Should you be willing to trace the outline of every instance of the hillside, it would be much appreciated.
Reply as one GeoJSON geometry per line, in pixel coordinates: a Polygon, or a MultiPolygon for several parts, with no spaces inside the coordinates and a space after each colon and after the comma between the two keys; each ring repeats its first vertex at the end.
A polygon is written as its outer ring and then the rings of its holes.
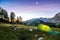
{"type": "MultiPolygon", "coordinates": [[[[56,35],[52,35],[48,33],[36,30],[35,31],[35,27],[31,26],[27,26],[18,24],[13,24],[18,27],[15,28],[17,29],[11,29],[12,24],[8,24],[0,23],[0,40],[38,40],[38,38],[42,37],[43,39],[44,40],[60,40],[59,36],[60,38],[60,34],[56,35]],[[33,31],[29,30],[32,29],[33,29],[33,31]]],[[[52,28],[55,30],[59,32],[60,32],[60,29],[58,28],[52,28]]]]}

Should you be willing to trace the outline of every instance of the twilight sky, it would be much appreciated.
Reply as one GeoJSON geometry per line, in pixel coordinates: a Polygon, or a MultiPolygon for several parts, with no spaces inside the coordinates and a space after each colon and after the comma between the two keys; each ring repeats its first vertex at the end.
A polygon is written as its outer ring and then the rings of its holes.
{"type": "Polygon", "coordinates": [[[54,16],[56,13],[60,12],[60,0],[0,0],[0,7],[2,7],[2,8],[7,10],[9,15],[11,15],[9,14],[13,11],[16,15],[17,16],[21,16],[23,19],[23,21],[28,20],[34,18],[45,17],[43,18],[47,17],[45,18],[50,18],[54,16]]]}

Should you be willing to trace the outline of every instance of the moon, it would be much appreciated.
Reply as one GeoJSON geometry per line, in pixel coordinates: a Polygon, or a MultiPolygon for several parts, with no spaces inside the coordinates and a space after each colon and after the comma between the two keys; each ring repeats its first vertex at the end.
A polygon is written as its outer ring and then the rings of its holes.
{"type": "Polygon", "coordinates": [[[40,3],[36,1],[35,3],[36,5],[40,3]]]}

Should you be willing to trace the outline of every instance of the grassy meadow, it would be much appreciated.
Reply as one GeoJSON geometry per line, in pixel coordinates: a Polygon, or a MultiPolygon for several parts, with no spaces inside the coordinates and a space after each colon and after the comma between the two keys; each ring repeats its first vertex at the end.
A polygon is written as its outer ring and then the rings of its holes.
{"type": "MultiPolygon", "coordinates": [[[[32,26],[27,26],[19,24],[15,24],[13,25],[18,26],[14,29],[13,29],[10,27],[14,24],[9,24],[0,23],[0,40],[38,40],[38,38],[43,37],[43,40],[60,40],[60,34],[54,35],[52,35],[48,33],[37,30],[34,30],[34,28],[36,27],[32,26]],[[33,29],[33,31],[28,30],[31,29],[29,28],[33,29]]],[[[53,28],[54,30],[60,32],[60,28],[53,28]]]]}

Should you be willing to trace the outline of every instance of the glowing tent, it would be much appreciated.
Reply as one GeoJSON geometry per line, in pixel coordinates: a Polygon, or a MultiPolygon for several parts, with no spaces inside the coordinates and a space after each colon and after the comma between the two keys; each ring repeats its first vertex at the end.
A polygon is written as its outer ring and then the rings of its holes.
{"type": "Polygon", "coordinates": [[[37,29],[42,31],[47,32],[54,35],[58,33],[55,31],[47,25],[41,24],[37,26],[39,27],[37,29]]]}

